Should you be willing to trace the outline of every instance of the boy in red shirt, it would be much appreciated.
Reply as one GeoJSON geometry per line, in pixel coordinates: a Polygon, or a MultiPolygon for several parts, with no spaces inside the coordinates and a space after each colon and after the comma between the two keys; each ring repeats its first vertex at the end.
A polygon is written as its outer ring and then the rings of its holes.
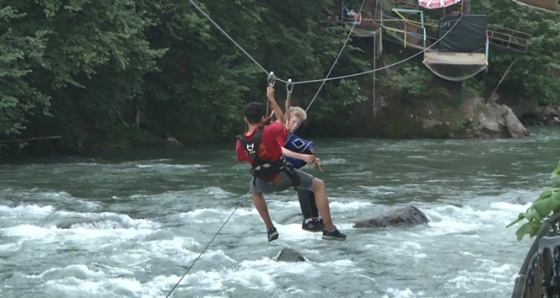
{"type": "Polygon", "coordinates": [[[331,218],[329,204],[324,182],[320,179],[300,170],[293,168],[285,159],[282,153],[282,149],[288,137],[288,132],[285,127],[285,119],[282,111],[274,99],[274,88],[270,85],[267,89],[267,95],[275,114],[277,120],[269,125],[264,125],[266,117],[266,109],[262,103],[252,102],[244,106],[243,111],[244,120],[249,128],[237,141],[236,146],[237,161],[245,161],[251,164],[251,172],[253,176],[250,183],[250,188],[253,202],[266,226],[269,242],[277,239],[279,235],[271,220],[263,193],[268,193],[282,191],[293,187],[312,191],[315,195],[316,204],[323,219],[325,227],[322,238],[326,240],[345,240],[346,236],[339,231],[334,225],[331,218]]]}

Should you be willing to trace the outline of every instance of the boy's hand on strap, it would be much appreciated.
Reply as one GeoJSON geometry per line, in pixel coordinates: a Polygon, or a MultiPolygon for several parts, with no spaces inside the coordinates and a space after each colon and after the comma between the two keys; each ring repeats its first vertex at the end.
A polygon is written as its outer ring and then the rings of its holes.
{"type": "Polygon", "coordinates": [[[323,166],[319,158],[314,155],[315,154],[314,149],[311,149],[311,152],[315,158],[315,162],[314,163],[321,172],[325,171],[324,170],[323,166]]]}
{"type": "Polygon", "coordinates": [[[317,159],[314,155],[310,154],[301,154],[301,158],[300,159],[304,161],[308,164],[315,164],[317,159]]]}

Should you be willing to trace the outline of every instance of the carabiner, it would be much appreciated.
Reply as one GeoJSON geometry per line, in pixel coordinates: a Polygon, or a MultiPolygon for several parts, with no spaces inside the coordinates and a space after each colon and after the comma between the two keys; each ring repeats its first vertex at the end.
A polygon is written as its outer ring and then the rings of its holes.
{"type": "Polygon", "coordinates": [[[268,84],[273,87],[274,87],[275,81],[276,81],[276,77],[272,71],[271,71],[269,75],[268,76],[268,84]]]}
{"type": "Polygon", "coordinates": [[[286,88],[287,94],[291,94],[293,90],[294,84],[293,84],[291,79],[288,79],[286,86],[286,88]]]}

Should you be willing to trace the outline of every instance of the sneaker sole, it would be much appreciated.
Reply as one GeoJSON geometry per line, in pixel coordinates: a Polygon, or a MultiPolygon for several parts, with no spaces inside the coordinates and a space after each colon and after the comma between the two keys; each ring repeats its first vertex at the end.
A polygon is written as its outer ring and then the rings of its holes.
{"type": "Polygon", "coordinates": [[[278,239],[279,235],[278,232],[275,232],[269,235],[268,236],[268,242],[270,242],[278,239]]]}
{"type": "Polygon", "coordinates": [[[302,228],[302,230],[315,233],[317,232],[321,232],[325,229],[321,228],[320,229],[318,228],[310,229],[302,228]]]}
{"type": "Polygon", "coordinates": [[[344,237],[344,238],[332,236],[323,235],[322,238],[324,240],[334,240],[343,241],[347,238],[344,237]]]}

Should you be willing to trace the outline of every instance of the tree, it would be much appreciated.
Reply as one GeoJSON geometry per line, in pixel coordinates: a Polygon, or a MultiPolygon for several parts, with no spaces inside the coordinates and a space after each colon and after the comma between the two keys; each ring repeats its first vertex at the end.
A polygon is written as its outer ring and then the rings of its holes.
{"type": "Polygon", "coordinates": [[[473,12],[487,14],[489,23],[494,25],[529,33],[531,36],[528,53],[522,54],[508,53],[502,52],[491,56],[490,66],[493,71],[488,79],[488,89],[493,89],[511,62],[516,59],[516,66],[512,69],[503,85],[509,87],[509,91],[513,92],[519,96],[537,98],[541,104],[560,103],[560,85],[556,83],[560,77],[560,50],[560,15],[517,4],[510,0],[483,0],[472,2],[473,12]]]}
{"type": "Polygon", "coordinates": [[[25,75],[20,74],[21,84],[28,84],[23,89],[38,95],[43,106],[50,106],[51,117],[45,117],[45,113],[29,113],[26,117],[30,120],[28,134],[62,134],[68,147],[85,147],[92,146],[94,132],[103,134],[103,130],[115,123],[126,123],[122,116],[127,109],[135,111],[134,101],[141,93],[142,79],[147,72],[156,70],[156,59],[160,57],[165,50],[153,50],[144,37],[144,29],[152,23],[144,11],[138,10],[134,0],[98,0],[68,1],[48,0],[39,2],[15,1],[4,9],[21,12],[17,18],[12,17],[4,24],[10,31],[15,40],[25,38],[29,40],[29,51],[35,59],[26,64],[25,75]],[[83,143],[87,140],[91,141],[87,144],[83,143]]]}
{"type": "MultiPolygon", "coordinates": [[[[162,135],[170,134],[186,142],[214,141],[231,138],[243,128],[240,113],[243,104],[250,101],[265,101],[266,71],[274,71],[279,78],[299,81],[324,78],[345,41],[346,34],[342,28],[327,23],[333,2],[329,0],[307,2],[295,1],[271,1],[242,0],[238,1],[214,1],[197,4],[223,31],[217,28],[195,7],[189,2],[173,1],[161,6],[157,26],[150,28],[148,37],[155,48],[169,47],[169,52],[159,61],[160,73],[150,75],[146,82],[146,94],[148,101],[146,127],[162,135]],[[163,120],[161,115],[168,115],[163,120]]],[[[349,79],[344,83],[328,82],[322,94],[330,94],[319,99],[321,103],[314,106],[314,119],[321,119],[335,110],[357,100],[364,100],[358,94],[360,89],[355,79],[349,79]],[[337,97],[341,94],[350,98],[342,100],[337,97]]],[[[348,45],[331,76],[365,69],[369,62],[362,57],[362,52],[352,45],[348,45]]],[[[308,105],[320,83],[296,86],[293,97],[295,104],[308,105]]],[[[282,83],[277,83],[277,93],[281,98],[285,96],[282,83]]]]}
{"type": "Polygon", "coordinates": [[[44,63],[44,57],[46,45],[45,31],[37,30],[29,32],[18,32],[11,24],[25,18],[25,14],[12,7],[0,7],[0,139],[16,138],[26,127],[28,118],[35,113],[39,112],[46,116],[49,103],[49,97],[36,88],[29,80],[33,68],[44,63]]]}

